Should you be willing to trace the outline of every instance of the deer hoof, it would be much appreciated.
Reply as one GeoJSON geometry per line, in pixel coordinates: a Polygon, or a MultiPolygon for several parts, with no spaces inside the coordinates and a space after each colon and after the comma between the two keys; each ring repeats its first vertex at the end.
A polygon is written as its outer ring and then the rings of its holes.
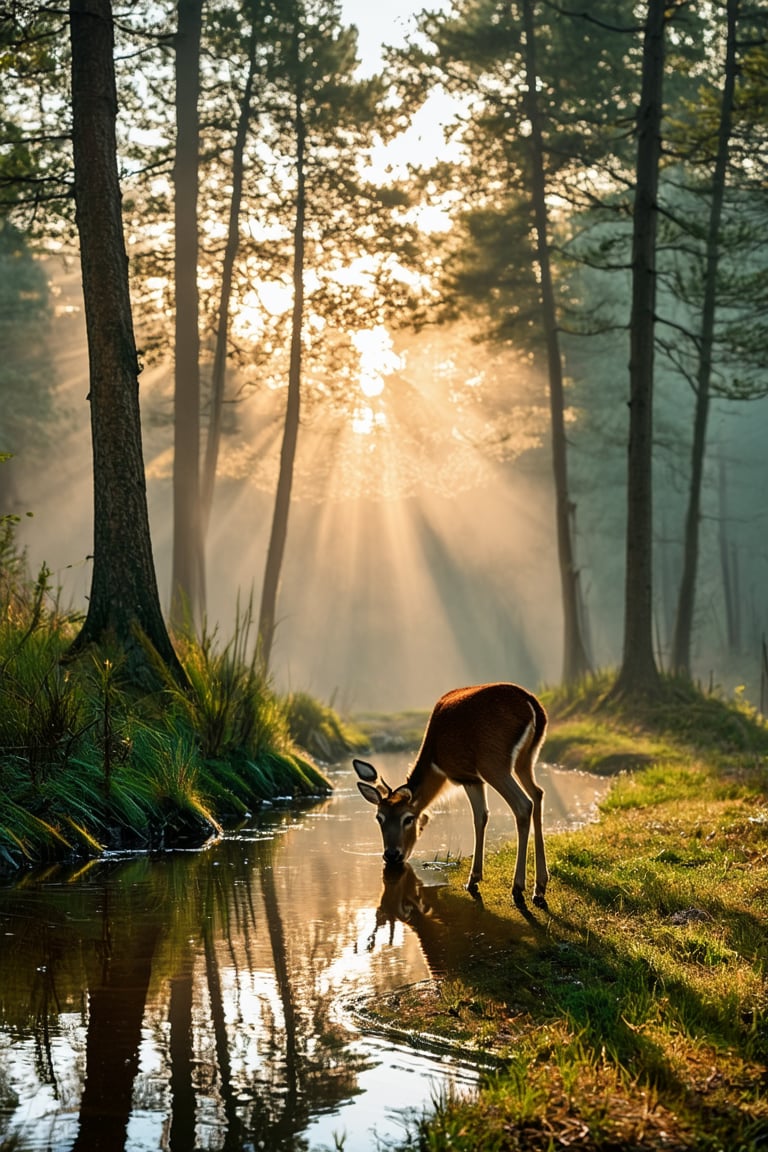
{"type": "Polygon", "coordinates": [[[543,910],[548,911],[548,904],[546,898],[544,894],[536,894],[533,898],[533,905],[543,910]]]}
{"type": "Polygon", "coordinates": [[[482,908],[484,905],[482,894],[476,882],[473,884],[468,884],[466,890],[478,907],[482,908]]]}
{"type": "Polygon", "coordinates": [[[522,888],[517,887],[513,887],[512,894],[514,904],[521,909],[525,909],[527,906],[524,891],[522,888]]]}

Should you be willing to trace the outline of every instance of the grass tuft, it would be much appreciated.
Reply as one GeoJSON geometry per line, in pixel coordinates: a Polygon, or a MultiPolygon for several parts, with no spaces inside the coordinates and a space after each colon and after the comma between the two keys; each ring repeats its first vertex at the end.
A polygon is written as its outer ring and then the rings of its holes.
{"type": "Polygon", "coordinates": [[[286,715],[290,733],[293,740],[312,755],[327,763],[336,762],[351,752],[365,752],[369,746],[368,738],[355,724],[342,720],[330,706],[323,704],[305,692],[292,692],[286,699],[286,715]]]}
{"type": "Polygon", "coordinates": [[[6,522],[0,534],[0,867],[97,854],[107,847],[159,847],[202,842],[230,819],[240,820],[264,801],[280,797],[316,796],[330,791],[326,778],[290,738],[288,705],[273,692],[253,656],[249,657],[250,609],[238,619],[233,637],[224,645],[207,632],[199,642],[187,637],[177,645],[191,686],[183,691],[169,675],[161,692],[140,697],[127,678],[122,652],[105,647],[62,665],[77,620],[60,612],[45,568],[33,583],[25,579],[23,559],[14,551],[6,522]]]}

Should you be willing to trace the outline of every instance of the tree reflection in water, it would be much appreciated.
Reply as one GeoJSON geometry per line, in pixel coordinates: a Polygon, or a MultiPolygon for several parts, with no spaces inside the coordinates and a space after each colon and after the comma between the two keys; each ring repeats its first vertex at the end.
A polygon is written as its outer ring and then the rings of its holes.
{"type": "Polygon", "coordinates": [[[116,910],[111,908],[113,889],[105,885],[100,888],[100,939],[91,941],[85,957],[88,995],[88,1018],[86,1044],[86,1070],[79,1112],[80,1122],[73,1152],[111,1152],[124,1146],[131,1111],[133,1082],[139,1067],[139,1049],[144,1012],[155,950],[160,933],[160,924],[154,916],[147,916],[135,898],[135,890],[116,889],[116,910]]]}
{"type": "Polygon", "coordinates": [[[218,845],[214,851],[173,856],[155,861],[133,859],[92,865],[78,874],[61,867],[26,877],[12,889],[0,890],[0,928],[4,941],[0,963],[0,1137],[16,1130],[19,1148],[49,1147],[91,1152],[117,1152],[134,1144],[185,1152],[201,1146],[229,1151],[248,1143],[273,1149],[304,1148],[301,1135],[312,1115],[354,1095],[365,1059],[347,1050],[340,1027],[331,1018],[332,990],[314,994],[312,941],[285,927],[275,864],[282,839],[266,838],[248,843],[218,845]],[[44,1091],[31,1107],[18,1088],[32,1077],[44,1091]],[[81,1070],[82,1092],[75,1076],[62,1088],[59,1081],[64,1066],[81,1070]],[[27,1124],[20,1128],[12,1119],[27,1113],[27,1124]]]}
{"type": "MultiPolygon", "coordinates": [[[[396,1136],[399,1128],[384,1109],[389,1100],[428,1107],[439,1065],[372,1040],[354,1039],[338,1018],[336,1004],[364,991],[376,996],[446,970],[451,954],[469,947],[473,956],[531,946],[531,927],[520,920],[520,934],[465,896],[430,890],[411,868],[382,881],[379,829],[357,795],[351,770],[338,775],[341,786],[330,800],[298,814],[285,808],[200,853],[102,860],[79,868],[38,869],[0,889],[0,1140],[15,1134],[17,1150],[143,1152],[239,1151],[249,1144],[279,1150],[332,1147],[334,1131],[355,1130],[348,1147],[375,1147],[380,1121],[396,1136]]],[[[472,826],[460,802],[454,825],[449,803],[425,832],[423,852],[459,854],[472,826]]],[[[504,836],[503,815],[494,816],[494,828],[504,836]]],[[[584,802],[592,788],[583,782],[584,802]]],[[[454,1074],[443,1068],[442,1083],[454,1074]]]]}

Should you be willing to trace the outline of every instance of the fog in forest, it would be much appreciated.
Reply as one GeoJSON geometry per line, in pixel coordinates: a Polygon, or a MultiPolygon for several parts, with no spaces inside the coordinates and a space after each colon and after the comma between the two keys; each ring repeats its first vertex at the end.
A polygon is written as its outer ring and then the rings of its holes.
{"type": "MultiPolygon", "coordinates": [[[[380,397],[360,396],[358,416],[307,415],[302,427],[273,662],[275,682],[281,687],[308,690],[347,709],[427,707],[439,693],[460,683],[507,677],[530,683],[557,676],[560,653],[556,557],[553,552],[547,461],[534,450],[506,463],[495,461],[471,439],[483,433],[430,397],[430,383],[404,374],[391,378],[380,397]]],[[[3,477],[13,485],[13,509],[23,513],[19,533],[33,572],[45,561],[66,606],[82,609],[89,590],[92,537],[92,484],[86,347],[77,269],[66,272],[51,264],[53,317],[47,349],[54,386],[39,465],[26,468],[23,456],[6,463],[3,477]]],[[[257,608],[272,506],[281,421],[280,396],[265,389],[244,396],[235,406],[234,428],[223,448],[208,547],[207,624],[224,642],[232,635],[238,609],[245,615],[251,595],[257,608]]],[[[171,367],[159,365],[141,375],[142,417],[152,532],[161,599],[167,607],[170,586],[172,432],[166,394],[171,387],[171,367]]],[[[539,445],[546,422],[542,409],[521,407],[516,435],[521,448],[539,445]]]]}
{"type": "MultiPolygon", "coordinates": [[[[562,631],[544,386],[520,359],[505,380],[504,421],[491,393],[480,405],[473,394],[482,385],[484,352],[475,347],[471,370],[458,361],[449,330],[412,341],[376,396],[360,391],[356,406],[334,413],[308,408],[302,423],[272,671],[278,688],[307,690],[345,710],[429,707],[439,693],[459,684],[509,678],[533,686],[560,680],[562,631]]],[[[91,577],[92,505],[87,359],[78,266],[54,261],[46,266],[50,313],[46,340],[22,351],[49,366],[41,375],[48,406],[40,415],[35,454],[21,454],[3,466],[4,500],[23,516],[18,530],[33,574],[45,561],[65,606],[84,608],[91,577]]],[[[766,625],[766,445],[768,401],[717,404],[711,424],[713,448],[707,474],[695,645],[695,676],[730,693],[744,683],[753,700],[758,692],[760,644],[766,625]]],[[[281,427],[281,392],[246,386],[230,409],[207,548],[207,628],[226,642],[252,596],[256,613],[271,515],[281,427]]],[[[591,655],[597,668],[616,664],[622,654],[625,449],[618,429],[604,428],[594,413],[573,408],[570,426],[577,552],[591,655]]],[[[656,485],[656,650],[661,667],[666,667],[678,585],[690,432],[690,398],[678,383],[660,392],[656,485]]],[[[172,437],[170,364],[159,362],[144,371],[141,378],[143,432],[152,532],[161,598],[167,608],[170,587],[172,437]]],[[[582,367],[598,392],[603,374],[616,377],[607,386],[621,395],[627,336],[620,334],[598,348],[595,364],[582,367]]],[[[589,404],[589,392],[573,387],[574,398],[589,404]]]]}
{"type": "MultiPolygon", "coordinates": [[[[631,5],[609,21],[559,9],[501,5],[487,37],[483,6],[440,3],[430,16],[402,0],[377,15],[356,0],[318,4],[163,8],[136,7],[115,26],[115,203],[123,233],[109,242],[129,320],[118,343],[134,386],[133,324],[138,349],[144,462],[157,581],[165,616],[177,623],[184,598],[221,645],[246,626],[279,690],[303,689],[345,711],[428,708],[441,692],[461,684],[506,678],[534,687],[621,665],[628,621],[641,622],[627,649],[645,673],[674,669],[724,693],[743,692],[756,704],[768,687],[768,564],[765,207],[765,16],[759,8],[653,8],[667,35],[651,35],[631,5]],[[656,117],[661,156],[642,150],[645,105],[656,117]],[[642,409],[651,414],[630,476],[627,444],[638,443],[642,409]],[[634,249],[641,236],[653,238],[643,266],[634,249]],[[628,542],[636,560],[625,573],[628,542]]],[[[0,524],[13,514],[32,576],[46,563],[62,606],[82,612],[91,586],[93,478],[88,356],[80,275],[84,191],[97,217],[102,193],[76,160],[81,118],[71,97],[69,49],[42,10],[19,25],[6,104],[6,204],[0,232],[0,455],[0,524]],[[51,49],[41,62],[32,49],[44,32],[51,49]],[[71,189],[81,174],[77,221],[71,189]]],[[[88,295],[106,333],[117,309],[109,291],[88,295]]],[[[98,475],[99,491],[137,492],[138,461],[128,485],[98,475]]],[[[130,532],[123,523],[99,556],[117,557],[130,532]]],[[[117,434],[102,463],[134,439],[117,434]]],[[[107,387],[105,410],[126,417],[107,387]]]]}

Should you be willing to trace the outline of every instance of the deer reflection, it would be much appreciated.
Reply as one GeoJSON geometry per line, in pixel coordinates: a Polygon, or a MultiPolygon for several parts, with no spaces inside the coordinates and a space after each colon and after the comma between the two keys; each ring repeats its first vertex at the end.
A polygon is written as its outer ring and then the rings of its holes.
{"type": "Polygon", "coordinates": [[[368,942],[368,951],[374,950],[379,929],[389,926],[389,943],[393,944],[396,924],[403,921],[418,931],[417,926],[423,918],[431,916],[435,910],[438,885],[427,886],[416,874],[412,866],[407,863],[403,865],[385,865],[382,875],[383,887],[376,913],[375,927],[368,942]]]}
{"type": "Polygon", "coordinates": [[[445,883],[430,883],[421,878],[411,864],[407,862],[401,865],[385,865],[382,874],[383,885],[376,913],[374,929],[367,943],[368,950],[373,952],[381,929],[388,929],[387,938],[389,945],[393,944],[396,925],[402,923],[415,932],[431,976],[440,977],[448,975],[461,963],[489,956],[514,946],[530,944],[530,928],[487,911],[478,895],[471,901],[464,893],[453,894],[445,883]]]}

